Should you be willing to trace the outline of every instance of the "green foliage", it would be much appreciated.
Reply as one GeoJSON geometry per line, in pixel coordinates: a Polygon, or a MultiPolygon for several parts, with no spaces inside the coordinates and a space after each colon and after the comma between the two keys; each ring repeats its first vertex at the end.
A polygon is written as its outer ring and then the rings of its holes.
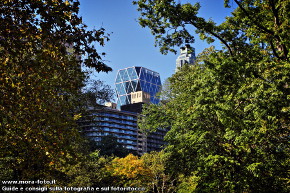
{"type": "Polygon", "coordinates": [[[1,181],[4,180],[2,181],[7,180],[13,180],[13,170],[10,168],[5,167],[9,164],[8,163],[13,159],[10,157],[3,157],[5,158],[0,158],[0,179],[1,181]]]}
{"type": "MultiPolygon", "coordinates": [[[[232,0],[237,4],[238,8],[233,12],[233,16],[227,18],[227,21],[218,26],[211,20],[206,21],[204,18],[198,16],[198,11],[200,7],[199,3],[192,4],[188,3],[184,4],[178,3],[173,0],[159,0],[155,1],[149,0],[139,0],[132,3],[138,5],[138,9],[141,13],[141,17],[139,18],[139,22],[142,27],[149,27],[152,33],[155,37],[156,42],[155,46],[159,46],[161,52],[165,54],[169,51],[176,52],[173,48],[175,46],[180,46],[186,43],[194,43],[194,34],[190,33],[193,26],[201,39],[205,40],[210,43],[218,39],[225,47],[231,56],[238,54],[249,54],[253,55],[258,54],[253,51],[260,51],[260,48],[274,56],[280,59],[289,59],[289,41],[286,40],[289,36],[289,0],[267,1],[250,0],[244,1],[232,0]],[[250,48],[250,50],[244,50],[246,48],[250,48]],[[243,49],[243,53],[240,52],[243,49]],[[252,52],[247,52],[251,50],[252,52]]],[[[229,7],[228,0],[225,0],[226,7],[229,7]]]]}
{"type": "MultiPolygon", "coordinates": [[[[94,124],[96,116],[92,114],[91,109],[92,108],[98,108],[101,104],[102,106],[105,102],[109,102],[113,99],[114,93],[113,89],[111,89],[111,87],[100,80],[92,80],[88,78],[84,83],[86,85],[81,89],[82,91],[78,96],[77,98],[79,102],[75,108],[75,118],[79,123],[82,121],[90,122],[94,124]]],[[[91,142],[94,143],[96,142],[91,142]]]]}
{"type": "Polygon", "coordinates": [[[117,141],[117,137],[116,137],[112,135],[108,135],[102,137],[100,142],[96,145],[96,150],[97,148],[100,152],[100,155],[105,156],[111,156],[124,157],[130,153],[131,153],[129,150],[124,147],[117,141]]]}
{"type": "MultiPolygon", "coordinates": [[[[218,26],[212,22],[196,16],[199,5],[179,4],[172,0],[159,1],[139,0],[137,3],[141,12],[140,24],[150,28],[161,46],[161,51],[170,50],[173,46],[188,42],[188,38],[192,38],[192,34],[182,36],[176,41],[174,33],[170,33],[167,29],[180,29],[185,30],[186,25],[193,25],[202,38],[210,42],[216,38],[225,46],[223,50],[216,50],[212,47],[205,50],[198,57],[195,65],[185,67],[170,78],[170,100],[159,105],[152,105],[146,108],[140,126],[145,130],[158,127],[170,127],[171,129],[166,136],[168,143],[165,152],[167,159],[166,163],[168,171],[179,179],[178,191],[204,192],[289,192],[289,121],[290,113],[289,109],[290,81],[289,45],[290,30],[288,25],[290,20],[289,9],[290,1],[260,1],[252,0],[242,1],[234,0],[238,7],[226,21],[218,26]]],[[[224,1],[227,6],[228,1],[224,1]]]]}
{"type": "MultiPolygon", "coordinates": [[[[240,71],[235,74],[225,57],[222,63],[216,63],[211,67],[207,65],[202,67],[198,65],[185,68],[171,78],[173,99],[166,104],[149,106],[145,112],[146,128],[165,125],[172,128],[165,137],[169,143],[165,151],[169,157],[168,167],[176,176],[180,175],[191,176],[193,171],[198,179],[197,192],[202,190],[206,192],[219,190],[238,191],[258,191],[263,192],[270,189],[276,192],[285,191],[288,176],[289,146],[289,114],[281,110],[290,105],[285,95],[289,91],[281,81],[285,79],[289,80],[289,64],[280,65],[281,71],[277,72],[277,65],[266,64],[262,74],[268,81],[260,80],[240,71]],[[232,76],[224,80],[223,76],[232,76]]],[[[212,53],[207,61],[211,63],[217,59],[216,54],[212,53]]],[[[239,62],[239,66],[244,65],[239,62]]]]}
{"type": "Polygon", "coordinates": [[[143,187],[147,189],[143,192],[165,192],[169,193],[171,192],[175,192],[175,186],[174,184],[176,180],[171,177],[173,176],[166,174],[165,162],[166,158],[163,151],[159,152],[154,152],[146,153],[140,157],[135,156],[130,154],[123,158],[118,158],[113,159],[111,163],[107,165],[107,169],[111,174],[114,179],[113,183],[120,186],[143,187]]]}
{"type": "Polygon", "coordinates": [[[81,63],[98,71],[108,71],[112,69],[104,64],[93,43],[98,42],[102,47],[108,38],[103,29],[88,31],[78,15],[79,1],[69,0],[65,1],[59,0],[2,0],[0,4],[0,64],[0,91],[1,95],[0,106],[0,151],[1,159],[10,159],[4,164],[8,171],[13,170],[13,180],[54,179],[63,179],[63,168],[72,161],[78,161],[77,152],[73,144],[81,139],[79,135],[75,121],[79,117],[74,114],[73,110],[78,102],[77,98],[80,93],[80,89],[86,76],[81,70],[81,63]]]}
{"type": "Polygon", "coordinates": [[[101,104],[101,105],[112,100],[114,96],[114,90],[109,86],[111,85],[106,85],[103,81],[99,80],[91,80],[86,82],[86,86],[83,90],[83,98],[80,100],[86,101],[87,106],[96,106],[97,104],[101,104]]]}
{"type": "Polygon", "coordinates": [[[199,178],[194,175],[193,176],[189,176],[185,177],[184,175],[180,175],[179,177],[179,181],[178,185],[177,190],[178,193],[183,193],[194,192],[196,189],[196,187],[198,183],[199,178]]]}
{"type": "Polygon", "coordinates": [[[104,157],[100,156],[98,151],[96,151],[84,157],[84,159],[78,163],[69,167],[68,171],[66,172],[67,176],[67,182],[68,186],[79,187],[102,187],[111,186],[112,184],[112,180],[114,179],[110,172],[106,168],[111,162],[113,158],[114,157],[104,157]]]}
{"type": "Polygon", "coordinates": [[[151,188],[151,192],[165,192],[169,193],[171,192],[175,192],[176,190],[175,184],[176,180],[173,176],[169,175],[166,170],[166,158],[163,151],[159,152],[154,152],[146,153],[140,158],[143,160],[145,167],[149,169],[150,171],[150,176],[151,178],[149,182],[150,182],[148,186],[148,191],[149,193],[151,188]]]}
{"type": "Polygon", "coordinates": [[[123,158],[120,158],[116,157],[107,168],[112,174],[116,179],[113,183],[119,186],[123,186],[124,187],[128,186],[135,187],[143,187],[147,185],[148,181],[151,177],[149,169],[145,167],[143,160],[138,158],[138,156],[134,156],[133,154],[130,154],[123,158]]]}

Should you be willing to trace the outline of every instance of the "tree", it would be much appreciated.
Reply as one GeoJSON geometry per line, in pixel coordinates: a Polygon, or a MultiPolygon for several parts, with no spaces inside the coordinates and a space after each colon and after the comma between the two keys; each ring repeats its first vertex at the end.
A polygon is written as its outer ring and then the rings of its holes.
{"type": "Polygon", "coordinates": [[[116,137],[112,135],[102,136],[100,143],[96,145],[96,150],[97,148],[100,152],[100,155],[105,156],[111,156],[124,157],[128,155],[131,152],[127,149],[121,144],[117,141],[117,137],[116,137]]]}
{"type": "Polygon", "coordinates": [[[96,106],[97,104],[101,105],[112,100],[114,96],[114,91],[115,90],[111,89],[110,85],[106,85],[103,81],[99,80],[88,80],[86,84],[86,87],[83,89],[84,99],[81,100],[87,100],[86,104],[89,106],[96,106]]]}
{"type": "Polygon", "coordinates": [[[151,174],[149,169],[145,167],[144,162],[143,160],[138,158],[138,156],[134,156],[133,154],[130,154],[123,158],[118,158],[118,157],[112,160],[111,164],[107,168],[110,172],[115,178],[114,184],[125,187],[127,186],[136,187],[146,187],[151,177],[151,174]]]}
{"type": "Polygon", "coordinates": [[[96,30],[88,31],[78,15],[79,5],[78,0],[29,0],[25,1],[19,0],[2,0],[0,4],[0,20],[1,24],[0,31],[0,91],[1,95],[0,106],[0,149],[1,161],[5,160],[5,167],[13,171],[12,180],[30,180],[43,178],[48,179],[62,179],[63,175],[62,168],[67,165],[68,161],[77,160],[76,152],[71,144],[80,140],[75,121],[76,117],[73,110],[78,102],[77,98],[86,75],[81,70],[81,64],[99,71],[109,72],[111,68],[104,64],[101,56],[96,49],[94,43],[98,43],[101,47],[109,39],[103,28],[96,30]]]}
{"type": "Polygon", "coordinates": [[[123,158],[117,158],[113,159],[111,163],[107,165],[107,170],[111,175],[113,181],[114,179],[114,184],[125,187],[126,186],[137,187],[141,187],[145,188],[145,192],[155,192],[153,193],[165,192],[169,193],[171,192],[175,192],[176,188],[175,186],[176,182],[176,179],[172,178],[172,176],[166,173],[165,162],[166,158],[163,151],[159,152],[154,152],[146,153],[140,157],[130,154],[123,158]]]}
{"type": "Polygon", "coordinates": [[[176,192],[176,186],[175,188],[176,180],[178,179],[174,179],[174,177],[167,173],[166,168],[166,159],[165,155],[163,151],[159,151],[161,152],[154,152],[146,153],[142,155],[141,160],[143,160],[145,168],[148,168],[150,172],[150,180],[148,184],[148,192],[152,192],[156,193],[165,192],[169,193],[172,192],[176,192]]]}
{"type": "Polygon", "coordinates": [[[68,169],[67,173],[68,179],[67,177],[68,185],[68,186],[77,187],[104,187],[111,186],[114,179],[114,178],[110,172],[107,168],[111,163],[114,158],[115,157],[106,157],[100,156],[99,151],[95,151],[83,157],[83,160],[72,166],[68,169]]]}
{"type": "MultiPolygon", "coordinates": [[[[205,40],[209,43],[213,42],[217,39],[222,43],[230,56],[234,56],[240,53],[242,49],[249,48],[242,52],[253,55],[266,55],[258,52],[262,49],[272,56],[282,60],[289,60],[289,42],[285,41],[289,37],[288,12],[288,7],[289,1],[263,1],[249,0],[245,1],[233,0],[239,7],[233,12],[233,17],[228,17],[226,21],[218,26],[211,20],[207,21],[203,18],[197,16],[200,5],[199,3],[192,4],[188,3],[185,4],[177,3],[173,0],[158,1],[145,0],[133,1],[133,3],[138,5],[138,9],[143,15],[139,19],[141,27],[149,27],[152,33],[155,37],[156,43],[155,45],[160,47],[160,51],[165,54],[169,51],[177,52],[171,47],[186,44],[194,43],[194,34],[189,32],[194,26],[201,39],[205,40]],[[250,50],[257,51],[253,53],[247,52],[250,50]]],[[[229,7],[229,0],[225,0],[225,7],[229,7]]]]}
{"type": "MultiPolygon", "coordinates": [[[[167,165],[173,175],[190,179],[185,184],[181,183],[179,188],[188,188],[187,192],[193,191],[202,192],[289,192],[289,137],[290,93],[289,82],[290,72],[289,53],[290,45],[288,40],[290,35],[289,22],[289,1],[262,1],[250,0],[242,1],[234,0],[238,7],[231,16],[226,18],[224,23],[217,25],[212,21],[207,21],[197,16],[199,4],[180,4],[172,0],[160,1],[141,0],[136,3],[142,13],[140,25],[149,27],[152,31],[162,52],[172,51],[173,46],[194,42],[193,34],[188,31],[188,24],[197,28],[196,32],[209,43],[217,39],[225,46],[222,50],[217,50],[211,47],[203,51],[199,56],[196,65],[184,68],[170,78],[170,88],[171,94],[170,101],[165,104],[149,106],[144,112],[143,128],[171,127],[171,129],[165,137],[168,142],[165,152],[168,157],[167,165]]],[[[228,7],[228,0],[224,3],[228,7]]]]}

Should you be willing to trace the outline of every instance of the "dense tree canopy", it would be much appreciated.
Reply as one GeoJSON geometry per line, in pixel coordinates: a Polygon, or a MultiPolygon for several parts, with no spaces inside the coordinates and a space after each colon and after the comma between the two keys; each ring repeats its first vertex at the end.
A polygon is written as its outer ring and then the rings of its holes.
{"type": "MultiPolygon", "coordinates": [[[[289,41],[287,41],[289,34],[289,0],[260,1],[256,0],[232,0],[237,4],[238,8],[234,10],[231,17],[228,17],[224,23],[217,25],[211,20],[207,21],[203,18],[198,16],[198,11],[200,7],[199,2],[193,5],[189,3],[181,4],[173,0],[159,0],[155,1],[149,0],[140,0],[133,3],[138,5],[138,10],[142,13],[139,19],[141,27],[149,27],[156,40],[156,45],[159,46],[162,53],[166,53],[169,51],[174,51],[173,47],[182,45],[185,43],[194,43],[194,33],[191,31],[193,26],[202,39],[207,40],[208,44],[218,39],[224,45],[228,53],[232,56],[239,54],[263,55],[268,54],[282,60],[289,60],[289,41]],[[264,53],[258,53],[263,49],[264,53]]],[[[229,0],[225,0],[225,6],[229,8],[229,0]]]]}
{"type": "MultiPolygon", "coordinates": [[[[165,170],[165,162],[164,151],[146,153],[140,157],[132,154],[128,154],[123,158],[111,156],[100,156],[99,152],[97,151],[92,153],[81,162],[69,168],[68,173],[68,184],[71,186],[88,187],[86,186],[99,187],[137,187],[145,189],[141,192],[176,192],[176,179],[171,179],[172,176],[167,174],[165,170]]],[[[183,183],[182,186],[188,187],[187,180],[182,179],[183,183]]]]}
{"type": "Polygon", "coordinates": [[[103,63],[101,56],[97,51],[94,42],[103,46],[108,37],[102,29],[88,31],[78,15],[79,5],[78,0],[1,0],[0,5],[0,94],[0,146],[1,164],[9,171],[13,171],[12,179],[36,179],[53,176],[59,176],[62,167],[67,163],[66,159],[74,157],[72,143],[80,140],[75,124],[74,107],[78,101],[77,97],[86,75],[81,70],[81,64],[99,71],[108,71],[112,69],[103,63]]]}
{"type": "Polygon", "coordinates": [[[114,99],[114,91],[110,86],[110,85],[105,84],[103,81],[99,80],[89,80],[85,83],[86,85],[86,86],[83,90],[83,95],[84,99],[81,100],[86,100],[86,105],[90,106],[94,106],[98,104],[101,105],[105,103],[105,102],[109,102],[114,99]]]}
{"type": "Polygon", "coordinates": [[[114,179],[114,178],[111,173],[107,168],[108,164],[109,166],[114,158],[115,157],[104,157],[100,156],[99,152],[95,151],[83,157],[83,160],[72,166],[68,168],[67,175],[67,182],[68,186],[79,187],[104,187],[111,186],[114,179]]]}
{"type": "Polygon", "coordinates": [[[100,151],[100,155],[105,156],[111,156],[124,157],[128,155],[131,151],[127,149],[120,143],[118,141],[117,137],[113,135],[108,135],[102,137],[100,142],[94,147],[100,151]]]}
{"type": "MultiPolygon", "coordinates": [[[[289,27],[290,15],[290,1],[286,0],[260,1],[254,0],[234,1],[237,5],[231,16],[226,18],[224,23],[217,25],[212,21],[208,21],[197,16],[199,4],[181,4],[171,0],[154,1],[148,0],[140,0],[136,3],[141,14],[140,23],[143,27],[149,27],[156,38],[157,45],[161,46],[161,52],[174,51],[173,46],[194,42],[194,33],[189,30],[188,26],[193,26],[202,39],[212,42],[218,40],[225,46],[222,50],[217,50],[213,47],[206,49],[199,55],[195,65],[185,67],[170,78],[170,92],[166,102],[159,105],[151,105],[143,112],[144,116],[141,126],[145,129],[161,127],[171,127],[166,137],[168,144],[165,150],[168,157],[167,165],[172,174],[185,177],[186,181],[179,187],[188,188],[188,192],[289,192],[289,161],[290,91],[289,84],[290,80],[289,45],[290,31],[289,27]]],[[[224,3],[228,7],[228,0],[224,3]]]]}

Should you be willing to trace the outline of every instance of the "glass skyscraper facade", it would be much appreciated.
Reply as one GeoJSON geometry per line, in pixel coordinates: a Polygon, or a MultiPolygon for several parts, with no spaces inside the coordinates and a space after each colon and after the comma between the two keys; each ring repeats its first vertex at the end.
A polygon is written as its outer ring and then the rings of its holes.
{"type": "Polygon", "coordinates": [[[144,103],[151,103],[155,104],[159,103],[159,98],[155,96],[161,89],[161,82],[159,73],[153,71],[143,67],[135,67],[135,66],[119,70],[115,80],[117,98],[117,106],[115,103],[105,104],[105,106],[99,105],[95,107],[91,107],[91,112],[89,116],[83,118],[80,122],[83,132],[94,141],[97,143],[105,136],[110,135],[114,135],[122,146],[136,152],[140,155],[144,154],[145,152],[156,151],[160,151],[166,144],[163,140],[167,130],[157,129],[157,131],[147,135],[141,132],[138,127],[137,122],[138,117],[142,110],[144,103]]]}
{"type": "Polygon", "coordinates": [[[132,104],[131,98],[131,94],[135,92],[142,91],[149,94],[150,96],[150,102],[154,104],[158,104],[159,100],[156,96],[156,94],[160,91],[161,87],[161,82],[159,73],[153,71],[143,67],[137,67],[133,66],[135,67],[131,67],[119,70],[116,77],[115,81],[117,97],[117,106],[119,107],[125,105],[132,104]]]}
{"type": "Polygon", "coordinates": [[[181,48],[180,49],[180,54],[176,60],[176,67],[175,72],[178,72],[180,68],[181,68],[186,64],[193,65],[196,59],[195,54],[195,50],[193,47],[190,53],[187,47],[183,47],[181,48]]]}

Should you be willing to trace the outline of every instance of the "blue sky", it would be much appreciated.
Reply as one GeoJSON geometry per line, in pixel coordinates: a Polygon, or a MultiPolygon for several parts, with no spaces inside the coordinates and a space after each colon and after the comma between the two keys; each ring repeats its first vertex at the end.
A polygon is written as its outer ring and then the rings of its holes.
{"type": "MultiPolygon", "coordinates": [[[[159,48],[154,47],[154,38],[151,34],[149,28],[142,28],[138,23],[139,13],[136,6],[132,4],[132,0],[80,0],[80,15],[83,19],[83,22],[87,25],[89,29],[97,29],[101,27],[105,28],[108,33],[111,33],[110,40],[104,47],[99,48],[100,52],[106,52],[106,57],[104,58],[109,66],[113,68],[113,71],[108,73],[94,73],[92,78],[102,80],[107,84],[111,85],[112,88],[115,89],[114,82],[118,69],[134,66],[142,66],[160,73],[161,79],[162,82],[174,73],[176,59],[178,55],[171,53],[163,55],[159,52],[159,48]]],[[[199,15],[207,19],[211,18],[217,23],[222,22],[226,16],[229,16],[232,9],[227,9],[223,7],[223,0],[200,0],[201,8],[199,15]]],[[[210,46],[206,42],[199,40],[198,34],[196,37],[196,42],[191,46],[195,47],[196,54],[200,53],[205,48],[210,46]]],[[[194,0],[181,0],[182,3],[186,2],[194,3],[198,1],[194,0]]],[[[218,42],[214,45],[219,46],[218,42]]]]}

